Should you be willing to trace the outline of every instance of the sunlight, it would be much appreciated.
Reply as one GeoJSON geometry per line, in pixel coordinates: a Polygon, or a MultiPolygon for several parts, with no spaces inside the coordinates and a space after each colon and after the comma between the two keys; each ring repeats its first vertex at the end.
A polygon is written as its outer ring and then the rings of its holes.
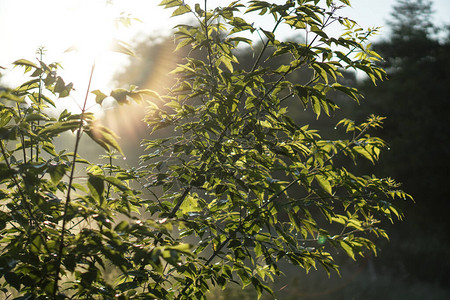
{"type": "MultiPolygon", "coordinates": [[[[138,0],[44,0],[38,1],[25,0],[21,1],[0,1],[0,34],[2,38],[2,46],[0,58],[0,66],[10,68],[13,61],[24,58],[36,62],[36,50],[43,46],[46,50],[43,60],[48,63],[56,62],[61,63],[64,69],[59,72],[66,82],[73,82],[75,90],[73,94],[73,101],[64,98],[57,102],[58,106],[62,109],[66,108],[75,111],[79,105],[73,103],[80,102],[85,94],[91,66],[95,60],[96,67],[92,89],[109,90],[114,87],[112,81],[117,70],[125,66],[129,58],[125,55],[110,51],[112,44],[118,40],[133,44],[148,40],[151,35],[161,36],[169,33],[173,25],[173,20],[169,19],[170,13],[157,6],[158,1],[138,0]],[[118,17],[127,17],[141,19],[143,22],[132,22],[129,28],[118,24],[118,17]],[[74,50],[65,52],[69,49],[74,50]]],[[[22,82],[23,73],[18,68],[2,77],[2,85],[13,87],[22,82]]]]}
{"type": "MultiPolygon", "coordinates": [[[[88,83],[90,70],[95,63],[96,69],[94,75],[91,90],[98,89],[104,89],[110,82],[114,73],[113,69],[116,65],[115,59],[111,59],[110,51],[112,43],[118,34],[118,29],[115,23],[117,17],[112,7],[103,1],[79,1],[68,7],[66,17],[68,18],[67,23],[66,33],[70,35],[70,45],[65,51],[65,68],[67,72],[66,78],[75,83],[74,101],[79,108],[84,97],[88,83]]],[[[95,103],[91,98],[86,107],[94,106],[95,103]]]]}
{"type": "Polygon", "coordinates": [[[74,44],[72,45],[72,49],[79,52],[81,59],[86,59],[90,61],[97,59],[108,52],[115,34],[114,18],[106,13],[107,11],[103,8],[93,4],[90,8],[74,11],[73,19],[75,19],[72,25],[71,31],[74,33],[73,38],[74,44]]]}
{"type": "MultiPolygon", "coordinates": [[[[127,50],[127,42],[138,39],[139,32],[146,31],[145,35],[139,34],[144,38],[149,36],[148,28],[156,28],[162,26],[169,30],[168,25],[159,21],[165,16],[157,13],[156,3],[144,1],[125,1],[86,0],[73,2],[66,10],[66,25],[64,36],[70,36],[70,43],[65,51],[64,62],[68,80],[74,82],[76,90],[74,94],[74,100],[80,107],[80,101],[84,100],[84,95],[88,81],[91,67],[95,63],[95,70],[91,87],[91,91],[97,89],[102,90],[107,95],[113,87],[113,78],[119,68],[124,66],[130,57],[124,54],[127,50]],[[123,23],[131,22],[132,27],[128,28],[123,23]],[[141,19],[146,21],[136,21],[141,19]]],[[[101,114],[102,109],[95,105],[94,98],[90,97],[88,105],[101,114]]]]}

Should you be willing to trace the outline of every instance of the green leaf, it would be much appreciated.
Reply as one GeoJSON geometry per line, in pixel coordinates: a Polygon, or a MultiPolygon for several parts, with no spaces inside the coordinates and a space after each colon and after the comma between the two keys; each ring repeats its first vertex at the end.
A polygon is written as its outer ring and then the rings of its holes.
{"type": "Polygon", "coordinates": [[[40,121],[47,121],[50,119],[45,114],[39,113],[31,113],[25,117],[25,119],[27,122],[40,121]]]}
{"type": "Polygon", "coordinates": [[[63,79],[59,76],[56,78],[56,82],[55,85],[53,89],[54,93],[58,93],[59,94],[59,98],[62,98],[67,97],[72,89],[73,85],[73,83],[70,83],[66,85],[63,79]]]}
{"type": "Polygon", "coordinates": [[[183,1],[181,0],[164,0],[158,4],[160,5],[158,6],[165,6],[165,8],[168,8],[181,5],[183,4],[183,1]]]}
{"type": "Polygon", "coordinates": [[[117,231],[125,231],[128,227],[129,229],[129,223],[126,221],[121,221],[120,223],[115,226],[114,230],[117,231]]]}
{"type": "Polygon", "coordinates": [[[88,186],[89,190],[94,198],[95,199],[100,203],[102,203],[103,199],[104,185],[104,180],[100,176],[96,176],[92,174],[88,173],[89,176],[88,181],[88,186]]]}
{"type": "Polygon", "coordinates": [[[51,179],[54,184],[56,184],[62,179],[65,174],[66,170],[66,168],[65,166],[61,164],[56,164],[58,165],[51,165],[48,167],[48,171],[50,174],[51,179]]]}
{"type": "Polygon", "coordinates": [[[121,181],[120,179],[113,177],[105,177],[104,180],[118,188],[118,189],[122,191],[126,191],[129,190],[128,186],[121,181]]]}
{"type": "Polygon", "coordinates": [[[103,100],[107,97],[108,97],[107,95],[103,93],[99,90],[95,90],[91,92],[92,94],[96,95],[96,96],[95,100],[97,104],[102,105],[103,100]]]}
{"type": "Polygon", "coordinates": [[[236,272],[242,283],[243,288],[250,284],[251,282],[251,278],[247,272],[243,269],[239,268],[241,269],[236,270],[238,271],[236,272]]]}
{"type": "Polygon", "coordinates": [[[144,89],[142,90],[138,90],[137,92],[141,94],[146,95],[153,98],[158,98],[156,99],[162,100],[162,99],[159,94],[155,91],[148,89],[144,89]]]}
{"type": "MultiPolygon", "coordinates": [[[[42,101],[43,100],[47,103],[54,107],[56,107],[55,103],[48,97],[45,95],[41,93],[40,97],[42,101]]],[[[72,86],[69,87],[72,88],[72,86]]]]}
{"type": "Polygon", "coordinates": [[[112,131],[96,122],[92,122],[89,126],[86,126],[84,130],[88,135],[92,139],[98,144],[105,149],[109,151],[111,147],[119,151],[123,156],[123,153],[120,146],[116,140],[117,136],[112,131]]]}
{"type": "Polygon", "coordinates": [[[328,39],[328,35],[324,32],[326,31],[321,30],[318,26],[314,25],[312,25],[310,30],[321,37],[325,39],[328,39]]]}
{"type": "Polygon", "coordinates": [[[125,89],[121,88],[119,88],[112,91],[111,90],[110,96],[114,98],[119,104],[124,104],[128,102],[127,99],[128,94],[129,96],[129,91],[125,89]]]}
{"type": "Polygon", "coordinates": [[[311,98],[312,107],[314,112],[317,116],[317,118],[319,118],[321,111],[321,105],[319,100],[320,99],[315,96],[311,96],[310,98],[311,98]]]}
{"type": "Polygon", "coordinates": [[[180,207],[180,211],[184,214],[187,214],[191,212],[197,212],[202,211],[202,209],[199,205],[198,200],[198,198],[191,196],[187,196],[183,202],[180,207]]]}
{"type": "Polygon", "coordinates": [[[172,14],[172,17],[184,14],[190,12],[191,12],[191,10],[189,6],[187,5],[183,5],[179,6],[172,14]]]}
{"type": "Polygon", "coordinates": [[[341,247],[347,254],[349,256],[354,260],[355,260],[355,255],[353,250],[351,246],[346,241],[342,240],[340,240],[339,243],[341,247]]]}
{"type": "Polygon", "coordinates": [[[270,42],[274,43],[275,40],[275,36],[273,32],[266,31],[261,29],[264,34],[268,39],[270,42]]]}
{"type": "Polygon", "coordinates": [[[59,76],[58,76],[56,80],[56,82],[54,88],[54,92],[56,93],[60,93],[64,91],[66,85],[65,84],[64,80],[59,76]]]}
{"type": "Polygon", "coordinates": [[[69,120],[71,121],[56,122],[53,124],[44,128],[40,131],[39,130],[38,135],[43,135],[54,136],[58,135],[58,134],[69,130],[74,131],[79,128],[81,123],[80,120],[69,120]]]}
{"type": "Polygon", "coordinates": [[[24,102],[24,98],[23,97],[19,97],[10,93],[6,91],[0,91],[0,99],[5,99],[13,101],[20,103],[24,102]]]}
{"type": "Polygon", "coordinates": [[[353,147],[353,150],[357,152],[359,154],[367,159],[372,162],[373,165],[375,163],[372,154],[368,152],[366,148],[358,145],[358,146],[353,147]]]}
{"type": "Polygon", "coordinates": [[[30,61],[25,59],[19,59],[12,63],[15,65],[23,66],[28,67],[32,67],[38,69],[39,67],[37,65],[30,61]]]}
{"type": "Polygon", "coordinates": [[[185,244],[180,244],[173,246],[166,246],[165,249],[175,250],[176,251],[181,252],[188,255],[193,256],[193,255],[192,251],[191,253],[192,245],[184,243],[185,244]]]}
{"type": "Polygon", "coordinates": [[[321,175],[315,175],[314,177],[317,182],[323,190],[327,192],[328,194],[332,195],[332,188],[330,183],[325,176],[321,175]]]}
{"type": "Polygon", "coordinates": [[[233,68],[232,61],[231,59],[225,56],[222,56],[219,60],[231,73],[233,72],[233,68]]]}
{"type": "Polygon", "coordinates": [[[181,104],[179,102],[175,101],[171,101],[169,102],[164,104],[165,106],[170,107],[176,110],[177,111],[181,110],[182,108],[181,104]]]}

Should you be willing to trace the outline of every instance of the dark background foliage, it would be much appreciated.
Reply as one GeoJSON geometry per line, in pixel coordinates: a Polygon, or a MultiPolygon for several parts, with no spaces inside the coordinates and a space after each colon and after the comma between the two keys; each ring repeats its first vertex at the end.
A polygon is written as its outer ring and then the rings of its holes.
{"type": "Polygon", "coordinates": [[[448,171],[450,170],[449,151],[450,122],[448,116],[450,109],[450,59],[448,55],[450,49],[449,28],[437,28],[432,22],[432,7],[428,1],[399,1],[393,11],[390,24],[392,32],[391,37],[376,44],[375,48],[385,59],[384,65],[389,75],[389,80],[382,83],[376,89],[364,84],[363,89],[367,97],[367,104],[354,114],[358,117],[369,111],[388,117],[381,136],[389,141],[391,150],[384,154],[383,164],[377,168],[380,172],[388,173],[404,183],[404,188],[415,196],[416,205],[403,207],[407,220],[394,229],[390,244],[384,250],[379,264],[396,266],[411,286],[426,285],[433,286],[437,289],[448,289],[449,285],[450,230],[448,218],[448,196],[450,191],[448,171]]]}

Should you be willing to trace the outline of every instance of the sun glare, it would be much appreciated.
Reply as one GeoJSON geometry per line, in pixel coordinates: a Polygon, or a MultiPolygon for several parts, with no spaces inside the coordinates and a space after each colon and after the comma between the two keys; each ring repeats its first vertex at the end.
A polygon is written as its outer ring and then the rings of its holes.
{"type": "Polygon", "coordinates": [[[85,58],[92,60],[98,59],[108,51],[114,36],[115,27],[114,29],[113,20],[107,16],[91,10],[84,10],[82,13],[78,12],[76,17],[79,21],[74,24],[73,32],[75,33],[73,38],[74,42],[73,49],[85,58]]]}
{"type": "MultiPolygon", "coordinates": [[[[75,89],[73,98],[77,106],[81,106],[80,102],[84,100],[84,96],[88,84],[91,67],[95,64],[96,66],[91,86],[91,90],[99,89],[103,90],[108,87],[111,81],[118,64],[123,63],[123,59],[111,53],[111,49],[114,41],[118,39],[119,29],[116,23],[119,14],[114,8],[105,1],[91,1],[75,1],[72,6],[67,8],[67,21],[68,27],[64,30],[70,37],[68,47],[65,52],[64,64],[68,79],[74,83],[75,89]]],[[[94,99],[90,99],[87,108],[95,104],[94,99]]]]}
{"type": "MultiPolygon", "coordinates": [[[[43,59],[46,63],[58,62],[65,68],[58,73],[66,83],[73,82],[75,90],[70,98],[64,98],[56,102],[60,109],[68,109],[72,111],[78,111],[87,89],[91,67],[95,61],[95,70],[91,90],[98,89],[108,94],[114,87],[113,79],[118,70],[126,65],[129,57],[110,50],[119,41],[131,44],[130,49],[135,44],[143,42],[151,36],[159,36],[168,34],[174,24],[170,18],[170,12],[157,6],[159,1],[145,0],[46,0],[0,1],[0,33],[3,41],[0,58],[0,66],[10,68],[12,62],[22,58],[35,61],[37,57],[36,50],[42,46],[46,49],[43,59]],[[119,18],[128,16],[142,20],[142,22],[132,22],[131,27],[120,25],[119,18]]],[[[16,68],[2,77],[2,85],[14,87],[23,82],[23,74],[20,69],[16,68]]],[[[94,96],[90,98],[89,106],[95,106],[94,96]]]]}
{"type": "MultiPolygon", "coordinates": [[[[113,88],[112,81],[117,70],[125,65],[129,57],[121,53],[116,52],[119,44],[123,46],[122,42],[128,43],[132,40],[139,40],[135,26],[144,24],[144,28],[140,26],[140,32],[147,30],[151,31],[140,34],[141,38],[153,33],[151,29],[155,29],[163,24],[160,19],[165,14],[157,14],[156,3],[152,2],[132,0],[124,1],[117,0],[111,2],[103,0],[72,1],[72,5],[66,8],[67,19],[65,23],[69,25],[65,30],[66,35],[70,37],[70,42],[64,58],[64,65],[70,80],[74,82],[77,90],[75,94],[85,93],[91,68],[94,63],[96,67],[91,87],[91,91],[98,89],[107,94],[109,89],[113,88]],[[141,23],[135,21],[129,29],[120,22],[120,18],[127,17],[129,13],[130,18],[145,20],[141,23]]],[[[88,107],[96,105],[92,96],[88,107]]],[[[84,99],[78,95],[76,101],[80,107],[80,99],[84,99]]]]}
{"type": "Polygon", "coordinates": [[[70,20],[70,30],[73,43],[72,47],[85,59],[98,60],[111,50],[112,44],[114,40],[119,38],[120,29],[118,25],[118,21],[120,12],[113,6],[104,1],[89,1],[82,1],[76,2],[73,6],[68,8],[68,13],[70,20]]]}

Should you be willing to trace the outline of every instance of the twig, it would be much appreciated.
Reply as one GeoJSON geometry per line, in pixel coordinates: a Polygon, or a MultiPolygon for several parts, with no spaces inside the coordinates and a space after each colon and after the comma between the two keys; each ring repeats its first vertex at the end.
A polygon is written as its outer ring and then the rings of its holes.
{"type": "Polygon", "coordinates": [[[63,220],[59,244],[59,248],[55,265],[55,274],[53,292],[52,298],[56,300],[56,296],[58,289],[59,277],[64,247],[64,243],[67,220],[66,217],[68,209],[71,199],[71,193],[74,177],[76,162],[82,131],[84,118],[86,110],[87,101],[89,93],[93,75],[95,67],[95,62],[92,66],[90,76],[86,93],[80,117],[80,124],[77,131],[74,150],[73,157],[71,172],[70,174],[68,187],[64,209],[62,216],[63,220]]]}

